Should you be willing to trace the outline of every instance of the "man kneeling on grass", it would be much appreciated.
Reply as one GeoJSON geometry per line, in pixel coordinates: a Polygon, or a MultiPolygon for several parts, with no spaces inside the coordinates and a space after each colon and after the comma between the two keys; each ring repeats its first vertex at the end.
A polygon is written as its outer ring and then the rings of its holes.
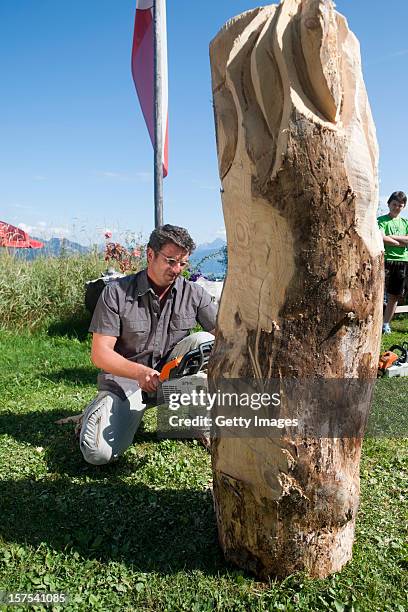
{"type": "Polygon", "coordinates": [[[198,347],[202,343],[213,339],[212,333],[215,327],[216,307],[210,295],[200,286],[187,280],[179,274],[187,267],[189,256],[196,247],[187,230],[176,226],[164,225],[152,231],[147,248],[147,268],[136,274],[124,277],[107,285],[98,301],[90,326],[93,335],[91,356],[93,363],[103,371],[98,377],[98,395],[85,410],[80,435],[80,448],[86,461],[95,465],[105,464],[116,458],[129,447],[140,424],[146,407],[142,397],[142,391],[148,392],[153,404],[159,382],[160,368],[165,362],[198,347]],[[189,335],[197,320],[205,331],[189,335]]]}

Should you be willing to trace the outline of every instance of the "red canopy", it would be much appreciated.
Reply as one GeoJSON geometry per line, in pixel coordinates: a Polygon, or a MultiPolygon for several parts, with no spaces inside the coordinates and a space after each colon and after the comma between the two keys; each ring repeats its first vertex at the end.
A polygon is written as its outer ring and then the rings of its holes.
{"type": "Polygon", "coordinates": [[[28,234],[23,230],[7,223],[0,221],[0,247],[27,248],[41,248],[45,245],[41,242],[30,238],[28,234]]]}

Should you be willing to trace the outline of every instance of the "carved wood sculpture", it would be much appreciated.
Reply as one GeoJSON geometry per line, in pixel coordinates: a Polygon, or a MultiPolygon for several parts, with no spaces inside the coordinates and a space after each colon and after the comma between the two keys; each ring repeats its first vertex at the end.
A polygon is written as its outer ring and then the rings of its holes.
{"type": "MultiPolygon", "coordinates": [[[[382,243],[376,224],[378,150],[374,125],[362,76],[359,46],[344,17],[335,12],[332,0],[283,0],[279,6],[269,6],[249,11],[229,21],[212,42],[210,49],[220,177],[228,241],[228,272],[219,310],[216,341],[209,373],[210,385],[220,378],[375,379],[380,340],[383,275],[382,243]]],[[[252,438],[216,438],[212,449],[215,504],[221,545],[228,559],[260,576],[284,576],[301,569],[318,578],[339,570],[351,558],[359,491],[360,438],[314,437],[252,438]]],[[[363,413],[369,412],[369,394],[363,400],[363,413]]]]}

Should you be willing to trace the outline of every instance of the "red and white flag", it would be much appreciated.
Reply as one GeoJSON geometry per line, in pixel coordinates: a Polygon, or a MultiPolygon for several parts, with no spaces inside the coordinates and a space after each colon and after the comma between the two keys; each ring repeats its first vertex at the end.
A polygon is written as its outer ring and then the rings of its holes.
{"type": "MultiPolygon", "coordinates": [[[[137,0],[132,53],[132,74],[142,110],[153,146],[155,142],[154,121],[154,33],[153,10],[153,0],[137,0]]],[[[163,176],[167,176],[168,168],[168,80],[167,57],[166,6],[165,0],[155,0],[161,3],[161,13],[162,19],[160,24],[162,45],[160,50],[161,56],[162,96],[162,119],[163,133],[162,137],[163,147],[163,176]]]]}

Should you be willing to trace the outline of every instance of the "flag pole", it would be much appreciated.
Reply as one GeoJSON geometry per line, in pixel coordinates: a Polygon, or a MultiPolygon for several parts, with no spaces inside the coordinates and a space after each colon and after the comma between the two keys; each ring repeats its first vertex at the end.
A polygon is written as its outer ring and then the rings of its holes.
{"type": "Polygon", "coordinates": [[[154,116],[155,136],[154,159],[154,192],[155,214],[155,228],[163,224],[163,130],[162,107],[162,72],[161,57],[162,37],[160,25],[161,25],[162,0],[154,0],[154,9],[153,13],[154,21],[154,116]]]}

